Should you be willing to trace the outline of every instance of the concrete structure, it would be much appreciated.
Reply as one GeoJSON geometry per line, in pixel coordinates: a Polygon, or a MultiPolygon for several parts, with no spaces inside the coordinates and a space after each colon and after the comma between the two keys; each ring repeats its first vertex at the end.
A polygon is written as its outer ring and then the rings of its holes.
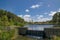
{"type": "Polygon", "coordinates": [[[26,28],[19,28],[18,32],[20,36],[21,35],[27,35],[36,36],[44,38],[53,38],[55,36],[60,36],[60,28],[58,27],[54,27],[52,28],[44,28],[44,30],[42,31],[38,30],[40,31],[34,30],[29,30],[26,28]]]}
{"type": "Polygon", "coordinates": [[[52,38],[54,36],[60,36],[60,28],[58,27],[54,27],[52,28],[45,28],[44,31],[46,35],[46,37],[51,37],[52,38]]]}

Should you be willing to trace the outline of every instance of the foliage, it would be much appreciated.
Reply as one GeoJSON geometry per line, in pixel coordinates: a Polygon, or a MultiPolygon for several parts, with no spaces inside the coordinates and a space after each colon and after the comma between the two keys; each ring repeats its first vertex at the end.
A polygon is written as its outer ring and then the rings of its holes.
{"type": "Polygon", "coordinates": [[[14,30],[13,26],[23,26],[25,23],[24,19],[21,18],[12,13],[5,10],[0,10],[0,40],[12,40],[12,39],[15,34],[15,28],[14,30]]]}
{"type": "Polygon", "coordinates": [[[53,40],[60,40],[60,36],[54,36],[50,39],[53,40]]]}
{"type": "Polygon", "coordinates": [[[5,27],[1,26],[3,27],[1,27],[0,25],[0,40],[12,40],[10,39],[14,36],[15,30],[11,29],[7,30],[9,28],[5,27]]]}
{"type": "Polygon", "coordinates": [[[55,13],[52,20],[53,24],[58,24],[59,26],[60,22],[60,12],[56,12],[58,13],[55,13]]]}
{"type": "Polygon", "coordinates": [[[21,18],[12,13],[5,10],[0,10],[0,26],[20,26],[24,25],[25,21],[24,23],[24,19],[21,18]]]}

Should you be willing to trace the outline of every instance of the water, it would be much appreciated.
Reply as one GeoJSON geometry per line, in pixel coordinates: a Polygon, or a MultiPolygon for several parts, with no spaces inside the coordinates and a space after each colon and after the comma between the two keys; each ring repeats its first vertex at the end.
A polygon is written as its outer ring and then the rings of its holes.
{"type": "MultiPolygon", "coordinates": [[[[28,30],[39,30],[43,31],[45,27],[46,28],[52,28],[54,26],[52,25],[42,25],[34,24],[31,24],[23,26],[28,28],[28,30]]],[[[41,37],[28,35],[27,36],[34,39],[39,39],[39,40],[43,38],[41,37]]]]}
{"type": "Polygon", "coordinates": [[[29,24],[31,25],[26,25],[23,27],[27,27],[29,31],[30,30],[39,30],[43,31],[45,27],[46,28],[52,28],[54,26],[52,25],[43,25],[33,24],[29,24]]]}

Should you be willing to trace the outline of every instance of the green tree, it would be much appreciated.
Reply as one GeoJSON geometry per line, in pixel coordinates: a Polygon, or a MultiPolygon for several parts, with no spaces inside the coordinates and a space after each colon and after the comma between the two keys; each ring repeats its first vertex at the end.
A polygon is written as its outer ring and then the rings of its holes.
{"type": "Polygon", "coordinates": [[[55,13],[52,20],[53,24],[58,24],[59,26],[60,22],[60,12],[56,12],[58,13],[55,13]]]}
{"type": "Polygon", "coordinates": [[[24,19],[23,19],[20,17],[19,17],[12,13],[5,10],[0,10],[0,26],[20,26],[24,25],[25,22],[24,19]]]}

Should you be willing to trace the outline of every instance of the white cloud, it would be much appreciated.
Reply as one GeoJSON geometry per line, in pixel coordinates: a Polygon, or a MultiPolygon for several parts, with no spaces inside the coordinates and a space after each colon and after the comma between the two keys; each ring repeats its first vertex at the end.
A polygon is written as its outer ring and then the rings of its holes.
{"type": "Polygon", "coordinates": [[[19,15],[17,16],[22,18],[23,16],[24,15],[19,15]]]}
{"type": "Polygon", "coordinates": [[[51,18],[47,18],[49,17],[45,18],[44,15],[40,15],[39,17],[38,15],[36,21],[39,22],[43,22],[51,20],[51,18]]]}
{"type": "Polygon", "coordinates": [[[51,11],[49,15],[49,16],[53,16],[56,12],[60,12],[60,8],[56,11],[51,11]]]}
{"type": "Polygon", "coordinates": [[[40,15],[36,18],[39,19],[45,17],[42,15],[40,15]]]}
{"type": "Polygon", "coordinates": [[[29,12],[29,9],[24,10],[27,12],[29,12]]]}
{"type": "Polygon", "coordinates": [[[49,15],[49,16],[53,16],[56,12],[57,11],[51,11],[49,15]]]}
{"type": "Polygon", "coordinates": [[[53,18],[48,18],[47,16],[47,18],[43,16],[45,15],[35,15],[34,17],[36,18],[33,18],[33,21],[36,22],[45,22],[51,20],[53,18]]]}
{"type": "Polygon", "coordinates": [[[38,17],[43,17],[43,15],[35,15],[38,17]]]}
{"type": "Polygon", "coordinates": [[[23,17],[25,21],[29,22],[33,19],[31,19],[31,15],[24,15],[24,17],[23,17]]]}
{"type": "Polygon", "coordinates": [[[60,11],[60,7],[58,11],[59,13],[60,11]]]}
{"type": "Polygon", "coordinates": [[[41,22],[45,22],[51,20],[51,18],[46,18],[42,17],[44,18],[40,18],[36,21],[41,22]]]}
{"type": "Polygon", "coordinates": [[[26,18],[30,17],[30,15],[24,15],[25,19],[26,18]]]}
{"type": "Polygon", "coordinates": [[[18,16],[23,18],[25,21],[30,22],[33,20],[35,22],[43,22],[44,20],[44,22],[52,19],[50,18],[44,18],[44,16],[42,15],[36,15],[32,17],[31,15],[18,15],[18,16]]]}
{"type": "MultiPolygon", "coordinates": [[[[50,11],[50,14],[47,13],[47,12],[43,14],[49,14],[47,15],[52,16],[50,18],[46,17],[45,19],[44,15],[33,15],[35,16],[27,15],[18,15],[18,16],[23,18],[25,21],[30,22],[33,20],[35,22],[41,22],[45,21],[43,22],[50,20],[51,20],[53,15],[57,12],[60,12],[60,8],[56,11],[50,11]]],[[[28,9],[26,9],[26,12],[28,12],[28,9]]]]}
{"type": "Polygon", "coordinates": [[[38,16],[41,17],[43,17],[43,15],[38,16]]]}
{"type": "Polygon", "coordinates": [[[42,5],[37,4],[36,5],[32,5],[30,8],[36,9],[34,8],[38,8],[42,5]]]}
{"type": "Polygon", "coordinates": [[[31,16],[32,15],[18,15],[18,17],[20,17],[24,19],[24,20],[28,22],[32,21],[31,16]]]}
{"type": "Polygon", "coordinates": [[[47,12],[43,14],[49,14],[47,12]]]}

